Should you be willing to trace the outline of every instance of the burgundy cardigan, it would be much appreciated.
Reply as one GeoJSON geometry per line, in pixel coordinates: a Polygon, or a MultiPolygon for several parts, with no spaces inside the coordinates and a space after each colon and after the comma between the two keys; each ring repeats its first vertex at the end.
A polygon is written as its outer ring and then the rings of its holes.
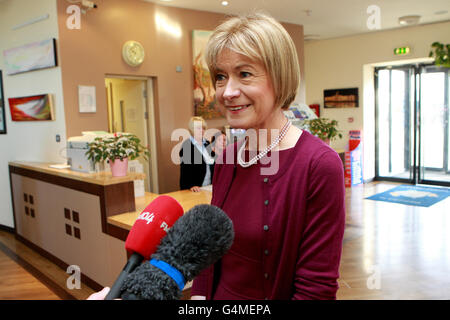
{"type": "MultiPolygon", "coordinates": [[[[261,229],[264,246],[272,253],[263,260],[263,271],[269,276],[264,286],[267,299],[285,300],[290,299],[336,299],[337,285],[345,221],[345,194],[343,164],[337,153],[319,139],[304,130],[285,164],[275,175],[260,176],[264,196],[268,201],[266,209],[278,214],[261,213],[264,227],[261,229]],[[269,219],[273,215],[277,219],[269,219]]],[[[234,144],[228,147],[222,155],[224,160],[227,153],[234,152],[232,163],[216,164],[213,180],[213,192],[211,204],[222,208],[235,174],[236,157],[238,145],[234,144]]],[[[190,295],[202,295],[211,300],[220,273],[220,262],[202,271],[194,280],[190,295]]],[[[253,190],[248,188],[248,197],[252,197],[253,190]]],[[[231,270],[221,270],[221,272],[234,272],[231,270]]]]}

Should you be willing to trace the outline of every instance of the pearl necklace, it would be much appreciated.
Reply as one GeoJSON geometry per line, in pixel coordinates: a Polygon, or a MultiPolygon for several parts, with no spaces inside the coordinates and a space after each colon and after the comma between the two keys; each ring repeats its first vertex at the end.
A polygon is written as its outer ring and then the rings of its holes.
{"type": "Polygon", "coordinates": [[[238,162],[241,166],[245,168],[250,166],[254,164],[259,160],[264,157],[267,153],[277,146],[285,136],[289,128],[290,128],[291,122],[288,118],[287,121],[283,127],[282,128],[280,133],[277,137],[271,144],[271,145],[267,147],[262,151],[259,153],[248,162],[245,162],[243,159],[242,154],[246,144],[247,140],[248,137],[246,137],[244,142],[238,152],[237,159],[238,157],[238,162]]]}

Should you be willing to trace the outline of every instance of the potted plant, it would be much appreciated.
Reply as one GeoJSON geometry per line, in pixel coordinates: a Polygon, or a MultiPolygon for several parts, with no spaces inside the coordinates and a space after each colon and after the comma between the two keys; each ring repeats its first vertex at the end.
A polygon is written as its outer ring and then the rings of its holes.
{"type": "Polygon", "coordinates": [[[96,163],[102,163],[105,161],[109,161],[111,170],[113,176],[124,176],[127,174],[128,162],[128,158],[134,160],[142,154],[145,160],[148,160],[149,153],[147,147],[141,145],[140,140],[136,135],[130,134],[114,133],[112,136],[96,137],[93,142],[88,144],[89,149],[86,153],[89,159],[96,163]]]}
{"type": "Polygon", "coordinates": [[[332,141],[338,138],[342,138],[342,134],[337,128],[338,122],[335,120],[330,120],[326,118],[315,118],[317,119],[305,120],[305,121],[309,128],[310,133],[318,137],[322,140],[328,144],[332,141]]]}
{"type": "Polygon", "coordinates": [[[450,44],[445,45],[439,42],[433,42],[431,46],[432,48],[429,54],[429,57],[434,57],[435,61],[435,65],[440,66],[446,67],[450,68],[450,44]]]}

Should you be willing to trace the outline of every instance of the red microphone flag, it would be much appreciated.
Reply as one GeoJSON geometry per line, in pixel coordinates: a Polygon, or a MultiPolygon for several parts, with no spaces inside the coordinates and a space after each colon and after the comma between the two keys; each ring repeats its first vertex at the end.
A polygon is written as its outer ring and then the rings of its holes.
{"type": "Polygon", "coordinates": [[[162,195],[153,200],[142,212],[136,220],[132,228],[129,233],[125,243],[125,248],[131,253],[135,252],[143,256],[145,260],[149,259],[151,255],[155,252],[162,238],[166,235],[168,230],[175,222],[179,218],[183,215],[184,211],[180,203],[170,196],[162,195]]]}

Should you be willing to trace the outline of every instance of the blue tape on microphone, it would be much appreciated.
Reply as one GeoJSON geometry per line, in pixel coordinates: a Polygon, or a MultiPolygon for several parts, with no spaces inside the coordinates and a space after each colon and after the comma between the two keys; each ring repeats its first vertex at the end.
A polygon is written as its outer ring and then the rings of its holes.
{"type": "Polygon", "coordinates": [[[148,262],[152,265],[156,267],[164,272],[168,275],[175,281],[181,291],[183,289],[185,285],[185,281],[184,277],[178,270],[167,263],[163,261],[154,259],[152,259],[148,262]]]}

